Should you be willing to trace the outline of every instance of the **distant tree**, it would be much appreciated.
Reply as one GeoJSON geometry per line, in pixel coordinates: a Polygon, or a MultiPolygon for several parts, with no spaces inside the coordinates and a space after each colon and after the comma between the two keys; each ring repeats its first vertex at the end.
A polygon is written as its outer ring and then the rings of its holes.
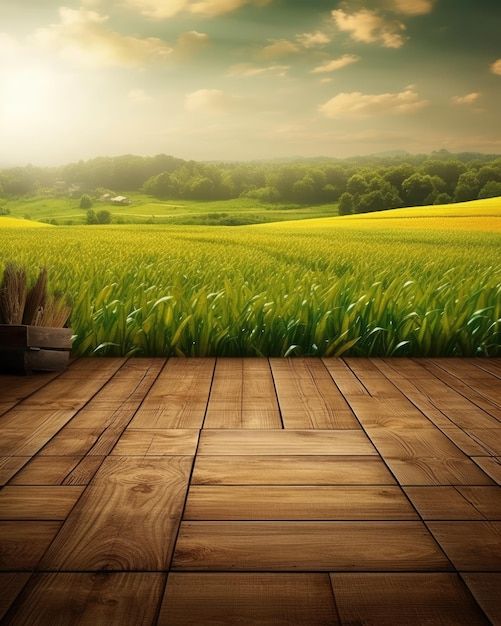
{"type": "Polygon", "coordinates": [[[443,192],[438,194],[435,198],[434,203],[435,205],[439,205],[448,204],[452,202],[452,197],[447,193],[443,192]]]}
{"type": "Polygon", "coordinates": [[[459,178],[466,170],[466,166],[459,161],[452,159],[447,155],[443,155],[449,157],[443,160],[428,160],[423,163],[422,168],[423,173],[433,176],[438,176],[446,183],[446,191],[452,193],[456,186],[459,178]]]}
{"type": "Polygon", "coordinates": [[[497,168],[487,165],[480,168],[477,173],[477,178],[479,183],[482,189],[488,182],[501,182],[501,168],[497,168]]]}
{"type": "Polygon", "coordinates": [[[5,216],[10,214],[10,209],[6,207],[0,207],[0,216],[5,216]]]}
{"type": "Polygon", "coordinates": [[[479,199],[483,199],[488,198],[497,197],[501,196],[501,182],[493,181],[488,181],[483,187],[480,192],[478,196],[479,199]]]}
{"type": "Polygon", "coordinates": [[[98,211],[96,215],[97,223],[100,224],[110,224],[112,221],[112,217],[111,212],[105,209],[98,211]]]}
{"type": "Polygon", "coordinates": [[[419,206],[427,204],[427,202],[434,189],[433,178],[429,175],[424,175],[416,173],[405,180],[402,184],[402,190],[405,202],[411,206],[419,206]]]}
{"type": "Polygon", "coordinates": [[[403,163],[403,164],[390,168],[383,174],[383,178],[391,184],[399,191],[401,191],[401,187],[404,180],[410,177],[414,172],[414,167],[407,163],[403,163]]]}
{"type": "Polygon", "coordinates": [[[352,194],[346,192],[341,195],[339,199],[339,215],[348,215],[354,213],[354,199],[352,194]]]}
{"type": "Polygon", "coordinates": [[[91,197],[87,194],[83,194],[80,199],[80,208],[83,209],[91,209],[93,204],[92,201],[91,197]]]}
{"type": "Polygon", "coordinates": [[[474,171],[469,171],[464,173],[459,177],[454,196],[454,200],[457,202],[463,202],[477,199],[481,188],[479,181],[474,171]]]}
{"type": "Polygon", "coordinates": [[[369,188],[367,183],[363,177],[359,174],[355,174],[347,181],[347,191],[354,196],[361,195],[367,192],[369,188]]]}
{"type": "Polygon", "coordinates": [[[357,213],[364,213],[384,210],[389,208],[386,203],[384,194],[379,190],[375,190],[362,195],[358,199],[355,204],[355,208],[357,213]]]}
{"type": "Polygon", "coordinates": [[[97,216],[94,210],[93,209],[89,209],[87,210],[86,219],[86,223],[89,225],[97,224],[98,223],[97,216]]]}

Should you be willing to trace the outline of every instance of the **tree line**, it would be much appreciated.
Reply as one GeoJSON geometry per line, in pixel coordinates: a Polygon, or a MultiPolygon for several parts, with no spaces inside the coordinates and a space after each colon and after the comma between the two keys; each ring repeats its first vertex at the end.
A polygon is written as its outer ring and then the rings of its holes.
{"type": "Polygon", "coordinates": [[[166,155],[147,157],[128,155],[117,157],[102,157],[55,168],[22,167],[0,170],[0,196],[18,196],[39,194],[65,194],[73,185],[79,194],[86,193],[95,197],[107,189],[117,193],[143,192],[161,199],[222,200],[242,197],[252,198],[264,203],[276,203],[301,205],[337,203],[342,214],[369,212],[401,207],[464,201],[501,196],[501,156],[474,153],[452,154],[443,150],[427,155],[402,154],[391,156],[376,156],[342,159],[325,158],[281,161],[214,163],[187,161],[166,155]]]}

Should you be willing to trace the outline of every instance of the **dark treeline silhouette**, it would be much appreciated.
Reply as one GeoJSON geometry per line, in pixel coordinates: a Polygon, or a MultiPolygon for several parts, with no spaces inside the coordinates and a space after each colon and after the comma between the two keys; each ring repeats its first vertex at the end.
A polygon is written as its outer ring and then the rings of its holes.
{"type": "Polygon", "coordinates": [[[0,196],[16,196],[44,194],[86,193],[94,197],[104,192],[143,192],[162,199],[223,200],[241,197],[253,198],[265,203],[283,203],[300,205],[338,203],[341,214],[369,212],[401,207],[466,201],[481,198],[501,196],[501,156],[470,153],[454,154],[441,150],[428,155],[371,156],[345,159],[326,158],[252,162],[216,163],[188,161],[165,155],[146,157],[130,155],[115,157],[102,157],[58,167],[42,168],[30,166],[0,170],[0,196]]]}

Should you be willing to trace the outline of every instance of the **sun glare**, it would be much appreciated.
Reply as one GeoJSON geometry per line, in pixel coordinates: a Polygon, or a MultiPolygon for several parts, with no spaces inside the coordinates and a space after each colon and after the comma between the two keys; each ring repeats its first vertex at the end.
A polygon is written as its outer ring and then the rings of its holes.
{"type": "Polygon", "coordinates": [[[41,67],[19,67],[11,70],[0,78],[1,91],[0,110],[4,123],[30,125],[43,122],[57,115],[58,91],[58,83],[57,76],[52,69],[41,67]]]}

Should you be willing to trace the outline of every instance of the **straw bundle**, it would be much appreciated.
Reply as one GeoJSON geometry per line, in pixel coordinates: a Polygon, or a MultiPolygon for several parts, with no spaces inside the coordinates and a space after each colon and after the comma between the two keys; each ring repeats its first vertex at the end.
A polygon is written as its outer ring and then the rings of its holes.
{"type": "Polygon", "coordinates": [[[27,295],[27,281],[26,272],[12,263],[8,263],[5,268],[3,278],[0,287],[0,322],[6,324],[22,324],[23,316],[27,295]]]}

